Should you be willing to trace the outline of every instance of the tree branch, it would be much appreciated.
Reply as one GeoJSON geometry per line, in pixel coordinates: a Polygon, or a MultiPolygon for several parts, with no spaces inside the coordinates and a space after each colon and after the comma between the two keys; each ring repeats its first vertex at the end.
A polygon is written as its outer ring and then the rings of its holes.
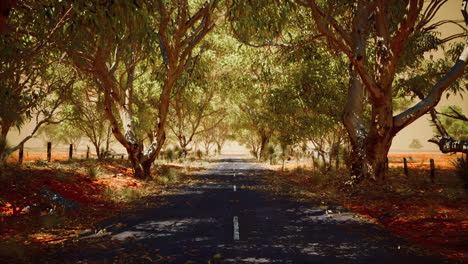
{"type": "Polygon", "coordinates": [[[468,60],[468,45],[466,45],[461,55],[455,64],[448,73],[439,80],[432,88],[428,96],[424,99],[412,107],[394,117],[394,133],[396,133],[426,113],[430,110],[437,105],[440,100],[442,93],[459,77],[463,74],[468,60]]]}

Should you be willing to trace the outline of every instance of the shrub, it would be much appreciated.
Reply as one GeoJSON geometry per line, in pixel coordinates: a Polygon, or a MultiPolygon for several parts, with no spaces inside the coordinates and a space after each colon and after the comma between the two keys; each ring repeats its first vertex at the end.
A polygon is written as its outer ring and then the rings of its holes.
{"type": "Polygon", "coordinates": [[[199,148],[196,152],[197,158],[200,159],[203,157],[203,153],[199,148]]]}
{"type": "Polygon", "coordinates": [[[167,166],[163,166],[158,169],[158,175],[156,175],[157,179],[161,184],[165,185],[173,182],[177,182],[179,180],[178,177],[178,176],[173,169],[167,166]]]}
{"type": "Polygon", "coordinates": [[[147,194],[147,190],[143,189],[137,189],[130,187],[126,187],[119,189],[114,189],[107,186],[104,191],[104,195],[109,201],[120,202],[132,202],[137,200],[141,197],[146,195],[147,194]]]}
{"type": "Polygon", "coordinates": [[[174,152],[170,147],[166,152],[167,161],[168,160],[172,162],[174,157],[174,152]]]}
{"type": "Polygon", "coordinates": [[[88,167],[88,174],[89,178],[94,179],[98,177],[96,176],[98,176],[100,172],[98,167],[94,166],[90,166],[92,167],[88,167]]]}
{"type": "Polygon", "coordinates": [[[35,166],[39,166],[40,167],[44,166],[48,166],[48,162],[45,160],[36,160],[34,163],[35,166]]]}

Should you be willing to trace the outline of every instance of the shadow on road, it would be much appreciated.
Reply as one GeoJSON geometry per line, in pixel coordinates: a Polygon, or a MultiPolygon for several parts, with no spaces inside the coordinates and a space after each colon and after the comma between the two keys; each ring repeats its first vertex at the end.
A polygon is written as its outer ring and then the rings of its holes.
{"type": "Polygon", "coordinates": [[[85,243],[68,250],[61,251],[50,255],[50,262],[117,263],[442,263],[440,258],[420,256],[411,250],[412,246],[406,242],[389,234],[381,228],[345,210],[330,210],[318,204],[293,201],[286,196],[272,195],[259,179],[264,176],[263,170],[254,164],[237,157],[228,157],[213,165],[211,169],[199,174],[204,183],[193,186],[179,187],[177,194],[166,197],[168,205],[161,207],[142,210],[136,214],[122,219],[110,219],[101,225],[105,232],[82,239],[85,243]],[[234,240],[234,216],[238,219],[239,240],[234,240]]]}

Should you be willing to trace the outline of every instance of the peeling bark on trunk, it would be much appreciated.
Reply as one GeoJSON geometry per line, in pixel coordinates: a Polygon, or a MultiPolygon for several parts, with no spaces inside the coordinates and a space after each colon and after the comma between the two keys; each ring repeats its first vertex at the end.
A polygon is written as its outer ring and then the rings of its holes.
{"type": "Polygon", "coordinates": [[[432,138],[427,141],[438,145],[442,153],[456,153],[460,152],[463,153],[468,154],[468,141],[459,140],[455,140],[450,138],[438,136],[436,136],[432,138]]]}
{"type": "MultiPolygon", "coordinates": [[[[365,140],[367,136],[367,132],[364,125],[363,113],[365,98],[365,89],[362,81],[356,68],[357,67],[350,63],[349,75],[350,73],[350,82],[348,90],[348,95],[343,115],[343,123],[348,133],[351,145],[350,162],[351,160],[351,178],[353,182],[357,183],[361,181],[365,178],[368,178],[371,172],[367,159],[367,155],[365,149],[365,140]]],[[[365,61],[367,57],[366,54],[366,42],[368,35],[367,16],[364,9],[360,8],[353,21],[353,30],[351,36],[354,48],[353,52],[355,57],[365,61]]]]}

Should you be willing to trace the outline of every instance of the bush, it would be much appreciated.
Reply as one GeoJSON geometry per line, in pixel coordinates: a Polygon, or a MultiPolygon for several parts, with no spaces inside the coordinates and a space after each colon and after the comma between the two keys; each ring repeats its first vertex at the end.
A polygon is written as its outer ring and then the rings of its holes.
{"type": "Polygon", "coordinates": [[[203,153],[199,148],[196,152],[197,158],[200,159],[203,157],[203,153]]]}
{"type": "Polygon", "coordinates": [[[44,166],[48,166],[48,162],[45,160],[36,160],[34,163],[35,166],[39,166],[40,167],[44,166]]]}
{"type": "Polygon", "coordinates": [[[157,175],[156,175],[158,182],[164,185],[174,182],[176,182],[180,179],[178,179],[178,175],[175,173],[173,169],[167,166],[163,166],[159,168],[158,171],[157,175]]]}
{"type": "Polygon", "coordinates": [[[114,189],[107,186],[104,191],[104,195],[109,201],[120,202],[120,201],[127,202],[132,202],[137,200],[143,196],[144,196],[148,193],[145,189],[137,189],[130,187],[126,187],[119,189],[114,189]]]}
{"type": "Polygon", "coordinates": [[[175,157],[180,159],[182,156],[183,152],[181,148],[177,146],[173,148],[175,149],[173,150],[174,152],[175,157]]]}
{"type": "Polygon", "coordinates": [[[88,174],[89,178],[94,179],[98,177],[96,176],[98,176],[100,172],[98,167],[92,166],[90,167],[88,167],[88,174]]]}
{"type": "Polygon", "coordinates": [[[170,147],[166,152],[166,156],[167,160],[171,161],[172,162],[174,158],[174,152],[170,147]]]}

